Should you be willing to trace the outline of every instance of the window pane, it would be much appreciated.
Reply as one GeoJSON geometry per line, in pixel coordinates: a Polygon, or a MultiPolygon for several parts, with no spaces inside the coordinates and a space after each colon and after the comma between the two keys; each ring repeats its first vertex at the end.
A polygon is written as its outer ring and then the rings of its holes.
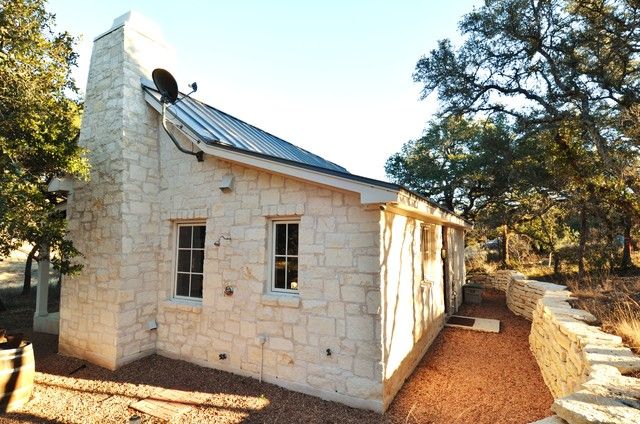
{"type": "Polygon", "coordinates": [[[192,274],[191,277],[191,283],[190,296],[193,297],[198,298],[202,298],[203,276],[201,275],[196,274],[192,274]]]}
{"type": "Polygon", "coordinates": [[[282,289],[286,288],[285,281],[285,277],[286,261],[284,257],[275,257],[275,261],[274,268],[275,266],[274,281],[274,288],[282,289]]]}
{"type": "Polygon", "coordinates": [[[286,248],[286,224],[275,224],[275,254],[281,255],[285,254],[286,248]]]}
{"type": "Polygon", "coordinates": [[[203,268],[204,250],[193,250],[192,252],[191,271],[194,272],[201,273],[203,272],[203,268]]]}
{"type": "Polygon", "coordinates": [[[188,226],[183,226],[179,227],[179,244],[178,246],[182,248],[187,248],[191,247],[191,241],[192,227],[188,226]]]}
{"type": "Polygon", "coordinates": [[[206,227],[204,226],[194,226],[193,229],[193,247],[196,248],[204,248],[205,242],[205,237],[206,227]]]}
{"type": "Polygon", "coordinates": [[[288,232],[287,255],[298,255],[298,234],[299,224],[288,224],[288,232]]]}
{"type": "Polygon", "coordinates": [[[179,250],[178,253],[178,262],[177,266],[179,273],[180,271],[185,272],[189,272],[190,270],[190,263],[191,251],[189,250],[179,250]]]}
{"type": "Polygon", "coordinates": [[[177,275],[176,294],[178,296],[189,296],[189,274],[178,273],[177,275]]]}
{"type": "Polygon", "coordinates": [[[298,258],[288,258],[287,263],[287,289],[296,290],[298,289],[298,258]]]}

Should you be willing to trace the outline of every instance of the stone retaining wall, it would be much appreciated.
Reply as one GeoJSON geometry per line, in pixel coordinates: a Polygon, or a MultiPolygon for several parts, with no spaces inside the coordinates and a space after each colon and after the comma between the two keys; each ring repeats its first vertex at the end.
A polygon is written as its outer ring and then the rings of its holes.
{"type": "Polygon", "coordinates": [[[499,271],[488,287],[505,287],[508,307],[515,313],[533,322],[529,339],[532,352],[538,363],[544,380],[556,400],[550,409],[558,415],[538,422],[573,423],[640,423],[640,379],[626,375],[640,370],[640,358],[623,345],[620,337],[606,333],[592,325],[596,320],[589,312],[572,308],[568,301],[572,294],[563,286],[526,279],[523,275],[513,271],[499,271]]]}
{"type": "Polygon", "coordinates": [[[554,284],[546,283],[527,279],[524,275],[517,273],[513,273],[511,281],[506,290],[507,305],[510,310],[517,315],[522,316],[531,321],[532,321],[538,302],[546,293],[561,291],[566,291],[565,287],[554,284]]]}

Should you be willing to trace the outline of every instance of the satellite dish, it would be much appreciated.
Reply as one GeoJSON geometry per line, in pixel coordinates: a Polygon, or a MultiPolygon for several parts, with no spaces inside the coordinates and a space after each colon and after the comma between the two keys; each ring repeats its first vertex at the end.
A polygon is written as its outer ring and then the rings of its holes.
{"type": "Polygon", "coordinates": [[[160,68],[157,68],[152,71],[152,78],[157,88],[161,95],[161,103],[168,103],[173,104],[177,101],[178,95],[178,87],[177,83],[175,79],[170,72],[160,68]]]}
{"type": "MultiPolygon", "coordinates": [[[[167,119],[166,115],[168,104],[172,105],[179,101],[178,98],[178,88],[176,80],[171,74],[171,73],[163,69],[157,68],[152,71],[152,78],[156,87],[161,95],[160,101],[162,104],[162,124],[163,128],[180,152],[187,154],[196,156],[197,160],[201,163],[204,159],[204,152],[200,150],[196,152],[185,149],[169,131],[166,124],[167,119]]],[[[194,90],[185,97],[188,98],[190,94],[197,90],[197,85],[195,82],[189,86],[194,90]]],[[[184,96],[179,100],[185,100],[184,96]]]]}

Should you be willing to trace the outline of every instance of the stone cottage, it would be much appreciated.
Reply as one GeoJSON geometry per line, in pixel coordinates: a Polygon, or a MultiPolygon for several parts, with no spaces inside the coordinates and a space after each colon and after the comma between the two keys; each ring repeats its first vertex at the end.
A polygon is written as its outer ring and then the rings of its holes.
{"type": "Polygon", "coordinates": [[[256,378],[294,390],[362,408],[384,411],[444,324],[445,316],[459,307],[464,279],[464,232],[471,226],[456,215],[397,185],[353,175],[338,166],[199,101],[187,98],[168,108],[168,128],[184,150],[204,153],[202,162],[178,150],[162,128],[160,95],[149,78],[154,68],[175,69],[170,60],[174,56],[155,25],[131,12],[115,20],[112,28],[94,40],[80,140],[92,165],[90,182],[73,182],[67,210],[71,238],[84,256],[82,274],[64,281],[61,297],[59,352],[81,358],[111,369],[153,353],[256,378]]]}

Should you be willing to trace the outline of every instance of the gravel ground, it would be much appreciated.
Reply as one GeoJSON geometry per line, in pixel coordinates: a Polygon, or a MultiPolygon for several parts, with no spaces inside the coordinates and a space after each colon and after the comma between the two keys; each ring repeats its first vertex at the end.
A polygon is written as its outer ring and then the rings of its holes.
{"type": "MultiPolygon", "coordinates": [[[[131,403],[148,396],[158,387],[194,391],[204,403],[178,418],[175,422],[216,423],[258,422],[263,423],[416,423],[526,423],[548,415],[552,399],[543,383],[536,364],[528,348],[529,322],[511,314],[504,305],[504,296],[490,292],[483,305],[463,308],[461,314],[501,319],[503,331],[498,335],[446,328],[439,336],[384,417],[283,389],[270,384],[261,384],[255,380],[154,355],[127,365],[114,372],[81,361],[56,354],[57,337],[35,333],[29,335],[35,346],[37,370],[36,385],[32,400],[20,410],[0,417],[0,423],[34,422],[47,423],[124,423],[136,412],[128,408],[131,403]]],[[[142,414],[144,424],[161,421],[142,414]]]]}

